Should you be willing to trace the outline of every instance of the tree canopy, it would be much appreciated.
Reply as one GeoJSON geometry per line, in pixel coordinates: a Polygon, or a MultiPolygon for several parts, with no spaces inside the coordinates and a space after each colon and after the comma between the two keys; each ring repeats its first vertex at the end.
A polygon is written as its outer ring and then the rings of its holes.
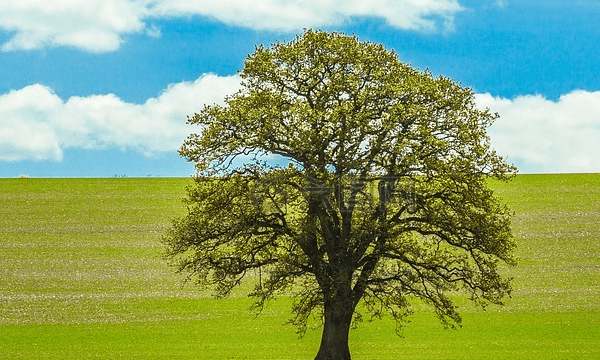
{"type": "Polygon", "coordinates": [[[443,325],[454,326],[462,320],[451,297],[461,290],[479,305],[500,304],[511,289],[510,282],[498,274],[498,263],[514,264],[513,251],[515,245],[510,224],[510,212],[488,187],[489,179],[510,180],[517,170],[492,150],[486,130],[499,115],[476,107],[473,91],[445,77],[419,71],[399,61],[397,55],[379,44],[359,41],[356,36],[308,30],[289,42],[257,47],[243,64],[241,91],[227,97],[222,105],[208,105],[187,120],[199,126],[199,133],[190,135],[180,150],[180,155],[195,163],[197,173],[186,199],[188,213],[175,221],[164,237],[168,257],[173,259],[180,270],[202,285],[213,289],[218,296],[226,296],[246,277],[260,272],[252,292],[258,309],[278,294],[290,294],[295,298],[292,321],[303,332],[311,313],[324,318],[323,336],[317,359],[349,359],[348,332],[353,320],[361,320],[363,311],[377,318],[388,312],[400,323],[411,311],[411,302],[417,298],[433,306],[443,325]]]}

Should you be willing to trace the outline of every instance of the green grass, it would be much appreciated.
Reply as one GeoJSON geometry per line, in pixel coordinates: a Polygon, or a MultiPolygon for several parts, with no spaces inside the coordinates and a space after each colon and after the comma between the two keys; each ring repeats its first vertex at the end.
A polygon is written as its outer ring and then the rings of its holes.
{"type": "MultiPolygon", "coordinates": [[[[292,327],[281,325],[288,319],[290,302],[286,297],[272,302],[259,318],[247,309],[251,301],[241,295],[225,300],[214,300],[191,286],[181,287],[181,280],[159,257],[161,249],[159,237],[171,218],[185,212],[180,200],[190,179],[4,179],[0,180],[0,359],[311,359],[316,354],[320,331],[309,331],[304,339],[298,339],[292,327]]],[[[514,230],[518,240],[519,267],[502,269],[515,279],[515,291],[505,307],[492,307],[485,313],[465,303],[463,309],[463,327],[457,330],[444,330],[431,313],[420,306],[399,339],[394,333],[394,324],[388,320],[365,323],[351,333],[351,350],[355,359],[599,359],[600,353],[600,174],[580,175],[520,175],[510,184],[491,184],[514,211],[514,230]]]]}

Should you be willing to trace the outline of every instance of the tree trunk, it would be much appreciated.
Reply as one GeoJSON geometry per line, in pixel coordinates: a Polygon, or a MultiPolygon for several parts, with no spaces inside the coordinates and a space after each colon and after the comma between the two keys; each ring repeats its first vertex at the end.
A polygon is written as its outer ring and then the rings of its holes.
{"type": "Polygon", "coordinates": [[[353,310],[350,299],[343,299],[342,301],[326,302],[324,312],[325,319],[321,342],[319,350],[315,360],[351,360],[348,341],[349,332],[352,320],[353,310]]]}

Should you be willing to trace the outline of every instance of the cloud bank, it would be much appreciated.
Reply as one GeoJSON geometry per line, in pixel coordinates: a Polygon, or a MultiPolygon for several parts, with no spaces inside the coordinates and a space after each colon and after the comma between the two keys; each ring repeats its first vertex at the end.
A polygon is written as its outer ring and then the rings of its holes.
{"type": "Polygon", "coordinates": [[[520,96],[511,100],[503,98],[493,97],[489,94],[477,94],[477,105],[483,108],[487,107],[501,116],[489,130],[493,146],[499,154],[507,155],[509,161],[520,167],[522,172],[600,172],[600,166],[600,116],[600,92],[590,92],[578,90],[562,96],[556,102],[539,95],[520,96]]]}
{"type": "Polygon", "coordinates": [[[3,0],[1,4],[0,19],[0,28],[11,34],[11,38],[0,47],[4,51],[39,49],[48,46],[70,46],[93,52],[103,52],[116,50],[120,47],[123,35],[143,31],[146,26],[143,21],[147,14],[147,3],[143,1],[111,0],[58,0],[50,1],[28,0],[3,0]]]}
{"type": "Polygon", "coordinates": [[[49,1],[29,0],[1,0],[0,29],[10,34],[9,40],[0,46],[3,51],[39,49],[48,46],[71,46],[91,52],[105,52],[117,50],[123,41],[123,35],[146,32],[150,36],[158,36],[161,30],[146,22],[156,19],[196,15],[210,17],[227,24],[259,30],[298,31],[307,28],[339,25],[360,17],[378,17],[387,21],[390,25],[401,29],[423,31],[452,30],[454,16],[463,9],[456,0],[382,0],[376,1],[354,0],[264,0],[260,1],[234,0],[207,1],[203,0],[58,0],[49,1]]]}
{"type": "Polygon", "coordinates": [[[159,96],[148,100],[142,104],[127,103],[112,94],[83,97],[72,97],[65,101],[59,97],[48,87],[38,84],[32,85],[0,96],[0,161],[39,160],[62,161],[63,151],[68,148],[87,149],[103,149],[110,148],[133,149],[147,156],[162,152],[176,151],[191,131],[196,131],[185,124],[186,116],[200,110],[203,105],[222,102],[223,98],[239,89],[239,80],[237,76],[221,77],[214,75],[204,75],[193,82],[185,82],[171,85],[159,96]]]}
{"type": "MultiPolygon", "coordinates": [[[[160,95],[141,104],[126,103],[113,94],[84,97],[72,97],[64,101],[48,87],[36,84],[0,96],[0,161],[34,160],[51,161],[61,161],[64,149],[102,149],[111,148],[132,149],[147,156],[159,153],[176,151],[189,133],[198,129],[185,125],[186,116],[201,109],[204,104],[219,103],[227,95],[239,89],[239,78],[235,76],[223,77],[207,74],[192,82],[184,82],[171,85],[160,95]]],[[[478,94],[475,99],[479,107],[490,109],[501,116],[489,130],[493,146],[498,152],[520,168],[521,172],[596,172],[600,171],[600,111],[600,92],[574,91],[553,102],[539,95],[520,96],[512,99],[494,97],[489,94],[478,94]]]]}

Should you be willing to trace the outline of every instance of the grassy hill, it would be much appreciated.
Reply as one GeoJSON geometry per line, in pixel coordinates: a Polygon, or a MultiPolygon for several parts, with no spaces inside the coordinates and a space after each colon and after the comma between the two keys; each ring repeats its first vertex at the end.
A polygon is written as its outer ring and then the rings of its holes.
{"type": "MultiPolygon", "coordinates": [[[[140,178],[136,179],[0,179],[0,359],[311,359],[316,353],[320,331],[309,331],[305,338],[298,340],[292,327],[281,325],[288,319],[290,302],[284,298],[272,302],[270,308],[258,317],[247,310],[250,300],[241,295],[225,300],[215,300],[189,285],[185,286],[160,257],[159,237],[171,218],[186,211],[180,202],[189,179],[140,178]]],[[[515,212],[514,230],[518,240],[519,267],[503,270],[515,278],[515,291],[505,307],[494,307],[483,313],[466,303],[463,308],[464,328],[445,331],[425,306],[417,311],[399,339],[394,333],[394,324],[386,320],[363,324],[351,333],[350,347],[355,359],[600,359],[600,174],[570,175],[520,175],[510,184],[491,184],[515,212]]]]}

